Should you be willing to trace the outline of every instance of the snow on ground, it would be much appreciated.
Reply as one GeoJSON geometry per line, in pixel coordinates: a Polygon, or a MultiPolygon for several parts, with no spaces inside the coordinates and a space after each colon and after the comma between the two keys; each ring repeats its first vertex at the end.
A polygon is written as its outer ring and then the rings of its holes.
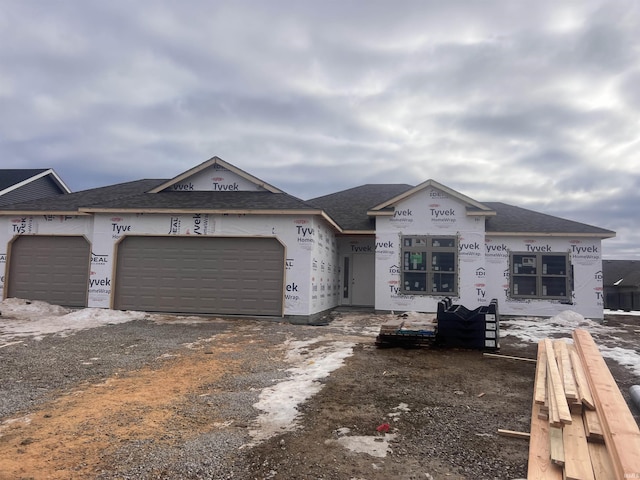
{"type": "MultiPolygon", "coordinates": [[[[278,433],[296,428],[299,415],[298,407],[322,388],[321,380],[343,365],[344,360],[352,354],[355,343],[337,340],[335,335],[324,335],[323,329],[318,329],[319,335],[315,338],[305,341],[290,341],[285,344],[287,361],[291,364],[286,379],[262,391],[255,406],[261,412],[251,433],[254,443],[258,443],[278,433]]],[[[142,312],[90,308],[71,310],[44,302],[10,298],[0,302],[0,349],[24,338],[42,339],[46,335],[69,335],[76,331],[147,318],[161,323],[171,319],[166,315],[152,315],[142,312]]],[[[640,355],[635,346],[615,337],[621,330],[587,319],[572,311],[566,311],[551,318],[521,317],[501,320],[502,335],[512,335],[526,342],[536,342],[545,338],[562,338],[571,339],[571,331],[577,328],[586,329],[595,337],[602,355],[612,359],[630,370],[640,378],[640,355]],[[607,344],[599,340],[600,335],[607,344]]],[[[392,315],[365,316],[345,315],[331,323],[331,327],[337,327],[348,333],[371,336],[376,335],[381,324],[396,316],[392,315]]],[[[380,438],[364,437],[360,438],[345,438],[340,441],[345,447],[355,449],[369,449],[371,444],[376,448],[369,453],[380,456],[386,449],[386,444],[380,445],[380,438]]],[[[193,323],[204,320],[200,317],[181,317],[181,321],[193,323]]],[[[639,313],[622,312],[626,315],[639,313]]]]}
{"type": "Polygon", "coordinates": [[[640,353],[637,346],[615,336],[615,334],[624,331],[610,326],[605,323],[586,319],[581,315],[572,311],[565,311],[549,319],[533,317],[510,318],[501,320],[502,335],[512,335],[524,341],[536,343],[545,338],[563,338],[572,343],[571,333],[575,329],[584,329],[591,333],[603,357],[610,358],[628,369],[640,378],[640,353]],[[608,345],[612,343],[616,345],[612,347],[608,345]]]}
{"type": "Polygon", "coordinates": [[[259,397],[259,401],[253,406],[262,412],[256,420],[256,427],[249,432],[253,439],[253,444],[258,443],[280,433],[292,430],[296,428],[299,415],[298,407],[318,392],[322,387],[321,380],[329,376],[331,372],[341,367],[345,358],[352,355],[354,344],[349,342],[331,341],[325,344],[320,344],[327,341],[328,337],[320,336],[314,339],[303,341],[289,341],[284,345],[287,350],[285,359],[293,365],[286,371],[290,374],[287,379],[263,390],[259,397]]]}
{"type": "Polygon", "coordinates": [[[147,317],[145,312],[120,311],[92,308],[73,310],[39,301],[34,301],[12,298],[0,302],[0,349],[5,342],[21,338],[32,338],[40,341],[46,334],[56,334],[65,336],[77,331],[93,328],[108,324],[123,323],[147,317]]]}

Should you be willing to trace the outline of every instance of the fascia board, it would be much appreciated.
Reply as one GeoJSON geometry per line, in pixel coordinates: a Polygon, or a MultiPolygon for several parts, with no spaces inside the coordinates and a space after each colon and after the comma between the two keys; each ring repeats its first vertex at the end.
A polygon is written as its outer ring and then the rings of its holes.
{"type": "Polygon", "coordinates": [[[88,212],[83,212],[79,210],[32,210],[0,210],[0,216],[12,216],[16,215],[25,216],[40,216],[44,215],[67,216],[88,216],[92,214],[88,212]]]}
{"type": "Polygon", "coordinates": [[[613,238],[616,236],[615,232],[609,233],[582,233],[560,232],[506,232],[486,231],[485,234],[488,237],[497,237],[501,236],[518,237],[569,237],[576,238],[574,237],[589,238],[600,238],[604,239],[609,238],[613,238]]]}

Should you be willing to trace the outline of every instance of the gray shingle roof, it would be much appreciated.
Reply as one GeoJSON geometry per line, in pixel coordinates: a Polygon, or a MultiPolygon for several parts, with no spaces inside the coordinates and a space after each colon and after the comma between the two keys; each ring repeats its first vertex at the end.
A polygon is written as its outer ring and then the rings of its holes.
{"type": "Polygon", "coordinates": [[[514,232],[529,233],[543,233],[550,234],[554,233],[608,235],[614,235],[615,232],[586,224],[514,206],[500,202],[482,202],[486,205],[496,211],[496,216],[487,217],[486,224],[486,233],[510,233],[514,232]]]}
{"type": "Polygon", "coordinates": [[[49,169],[0,169],[0,191],[10,187],[24,181],[37,175],[49,169]]]}
{"type": "MultiPolygon", "coordinates": [[[[343,228],[347,230],[375,230],[373,220],[368,217],[367,211],[374,206],[405,192],[414,187],[404,184],[369,184],[309,200],[307,201],[322,208],[343,228]]],[[[612,231],[573,221],[498,202],[481,202],[486,206],[496,211],[496,215],[487,217],[486,229],[487,233],[537,233],[613,235],[612,231]]]]}
{"type": "Polygon", "coordinates": [[[284,193],[258,192],[215,192],[203,191],[181,192],[168,191],[157,193],[145,193],[166,181],[161,179],[146,179],[87,190],[40,200],[11,205],[0,208],[0,210],[23,211],[76,211],[80,209],[92,209],[151,210],[155,209],[196,210],[310,210],[316,209],[300,199],[284,193]]]}
{"type": "Polygon", "coordinates": [[[339,192],[311,199],[306,202],[321,208],[345,230],[375,230],[374,220],[368,217],[367,211],[386,200],[410,190],[413,186],[405,184],[367,184],[339,192]]]}
{"type": "Polygon", "coordinates": [[[614,286],[614,284],[618,282],[618,287],[640,287],[640,260],[603,260],[603,284],[606,286],[614,286]]]}
{"type": "Polygon", "coordinates": [[[25,211],[76,211],[80,208],[93,206],[99,204],[119,199],[123,200],[131,196],[139,194],[149,190],[164,181],[162,180],[150,179],[136,181],[96,188],[53,197],[4,206],[0,208],[0,210],[25,211]]]}
{"type": "Polygon", "coordinates": [[[123,198],[119,198],[108,201],[103,201],[93,206],[97,208],[118,209],[141,209],[230,210],[310,210],[314,208],[303,201],[285,193],[260,192],[250,191],[228,192],[198,191],[184,192],[165,191],[158,193],[143,193],[123,198]]]}
{"type": "MultiPolygon", "coordinates": [[[[304,201],[285,193],[257,192],[213,192],[203,191],[146,193],[167,180],[160,179],[145,179],[129,182],[0,207],[0,211],[41,212],[74,212],[80,209],[147,210],[252,210],[310,210],[323,209],[343,230],[358,231],[374,231],[375,223],[366,213],[373,207],[414,187],[406,184],[368,184],[304,201]]],[[[487,217],[486,233],[512,233],[517,232],[575,234],[614,235],[612,231],[498,202],[483,202],[497,212],[496,216],[487,217]]]]}

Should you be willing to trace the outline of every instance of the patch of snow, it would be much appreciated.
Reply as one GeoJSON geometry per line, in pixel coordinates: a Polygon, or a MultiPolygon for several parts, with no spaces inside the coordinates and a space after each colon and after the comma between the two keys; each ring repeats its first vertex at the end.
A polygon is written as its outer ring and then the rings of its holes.
{"type": "Polygon", "coordinates": [[[634,316],[640,316],[640,311],[631,311],[611,310],[606,310],[605,308],[604,313],[607,315],[613,315],[634,316]]]}
{"type": "MultiPolygon", "coordinates": [[[[582,329],[586,330],[595,337],[601,336],[609,341],[614,341],[621,345],[625,344],[624,340],[615,338],[615,334],[624,331],[592,320],[586,319],[581,315],[572,311],[565,311],[549,319],[533,317],[527,317],[515,318],[501,321],[502,335],[512,335],[524,341],[536,343],[546,338],[556,338],[563,337],[571,341],[571,334],[574,329],[582,329]]],[[[619,346],[608,347],[599,338],[596,342],[603,357],[610,358],[640,377],[640,353],[632,348],[623,348],[619,346]]]]}
{"type": "Polygon", "coordinates": [[[572,311],[565,311],[551,318],[529,317],[521,317],[505,319],[500,321],[500,325],[502,330],[501,335],[512,335],[524,341],[535,343],[546,338],[563,336],[570,337],[573,330],[578,328],[587,330],[591,333],[604,333],[609,334],[622,331],[585,318],[581,315],[572,311]]]}
{"type": "Polygon", "coordinates": [[[22,299],[8,298],[0,303],[0,311],[2,315],[0,325],[0,340],[8,341],[18,338],[30,337],[36,340],[41,340],[45,335],[54,334],[65,336],[77,331],[93,328],[109,324],[125,323],[133,320],[145,318],[147,314],[143,312],[127,311],[119,311],[95,308],[87,308],[75,311],[57,305],[53,305],[40,301],[31,301],[22,299]]]}
{"type": "Polygon", "coordinates": [[[345,436],[341,437],[336,440],[329,440],[325,441],[326,444],[337,443],[350,450],[357,453],[365,453],[375,457],[382,458],[386,457],[389,450],[389,445],[390,441],[394,440],[396,436],[395,434],[386,434],[383,436],[345,436]]]}
{"type": "Polygon", "coordinates": [[[640,355],[637,351],[616,346],[617,347],[610,347],[599,344],[598,347],[602,356],[613,360],[622,366],[630,370],[640,379],[640,355]]]}
{"type": "Polygon", "coordinates": [[[285,358],[295,366],[288,369],[289,377],[273,386],[263,389],[254,407],[262,412],[256,420],[256,427],[249,432],[254,441],[249,445],[254,445],[277,434],[296,429],[299,416],[297,407],[317,393],[322,387],[320,380],[329,376],[331,372],[342,366],[344,359],[352,355],[354,343],[335,341],[309,350],[308,347],[323,341],[323,336],[308,341],[290,342],[290,349],[285,358]]]}

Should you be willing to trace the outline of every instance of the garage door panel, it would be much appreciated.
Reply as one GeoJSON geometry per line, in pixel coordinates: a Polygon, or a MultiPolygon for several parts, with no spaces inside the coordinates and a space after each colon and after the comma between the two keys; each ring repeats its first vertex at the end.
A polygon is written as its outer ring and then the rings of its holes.
{"type": "Polygon", "coordinates": [[[118,247],[114,303],[115,308],[173,312],[270,315],[281,315],[284,277],[284,248],[276,239],[260,238],[172,237],[126,237],[118,247]]]}
{"type": "Polygon", "coordinates": [[[52,236],[48,235],[19,237],[11,244],[7,284],[7,296],[31,299],[72,307],[86,307],[90,256],[90,245],[84,237],[76,236],[52,236]]]}

